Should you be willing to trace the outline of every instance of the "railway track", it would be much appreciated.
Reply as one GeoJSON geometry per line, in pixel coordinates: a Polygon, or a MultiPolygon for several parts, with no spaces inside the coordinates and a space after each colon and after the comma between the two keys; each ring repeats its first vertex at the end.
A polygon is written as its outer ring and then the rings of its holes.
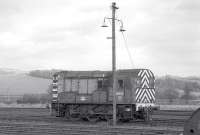
{"type": "Polygon", "coordinates": [[[42,134],[44,135],[55,134],[80,135],[134,135],[157,135],[161,134],[176,135],[180,134],[183,131],[180,129],[176,130],[178,129],[160,127],[159,129],[155,127],[151,127],[147,126],[148,127],[134,126],[118,126],[114,127],[108,126],[88,125],[72,124],[67,124],[65,125],[61,124],[40,123],[20,122],[1,122],[0,125],[0,134],[18,134],[22,135],[33,134],[42,134]]]}
{"type": "Polygon", "coordinates": [[[187,119],[192,115],[193,111],[187,111],[171,110],[160,110],[158,111],[154,111],[153,115],[152,116],[153,122],[150,124],[157,125],[161,125],[172,126],[176,126],[183,127],[184,124],[187,119]]]}
{"type": "Polygon", "coordinates": [[[183,125],[185,121],[192,113],[192,111],[155,111],[153,115],[152,114],[153,121],[148,123],[142,122],[144,121],[139,121],[131,123],[120,123],[115,127],[110,126],[107,122],[92,123],[80,121],[72,122],[66,120],[62,118],[50,116],[47,109],[34,109],[28,108],[30,109],[4,108],[0,108],[0,134],[3,135],[11,134],[28,135],[55,135],[59,134],[76,135],[162,135],[179,135],[183,130],[183,125]]]}

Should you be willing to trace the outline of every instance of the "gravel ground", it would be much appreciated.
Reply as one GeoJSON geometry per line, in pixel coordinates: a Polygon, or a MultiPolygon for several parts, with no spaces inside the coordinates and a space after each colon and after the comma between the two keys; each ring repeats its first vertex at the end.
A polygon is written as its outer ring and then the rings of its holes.
{"type": "Polygon", "coordinates": [[[157,116],[153,122],[149,123],[140,122],[132,123],[119,123],[116,127],[111,126],[106,122],[91,123],[87,122],[80,121],[74,122],[70,122],[62,118],[50,116],[48,109],[34,108],[0,108],[0,135],[58,135],[161,135],[159,134],[166,135],[178,135],[182,133],[183,129],[182,124],[178,125],[169,126],[171,122],[171,119],[167,120],[165,119],[174,116],[174,122],[182,122],[192,113],[190,112],[167,112],[158,112],[153,116],[157,116]],[[161,120],[162,116],[166,116],[163,118],[164,122],[161,120]],[[186,115],[184,117],[183,113],[186,115]],[[158,124],[163,123],[164,124],[158,124]]]}

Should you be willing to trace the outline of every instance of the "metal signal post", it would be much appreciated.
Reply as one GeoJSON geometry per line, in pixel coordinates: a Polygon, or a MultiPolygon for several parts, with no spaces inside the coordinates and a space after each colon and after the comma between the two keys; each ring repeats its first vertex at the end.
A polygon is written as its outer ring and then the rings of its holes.
{"type": "Polygon", "coordinates": [[[115,43],[116,45],[115,36],[115,10],[117,9],[116,4],[114,1],[112,4],[112,67],[113,83],[113,126],[117,125],[116,124],[116,76],[115,78],[116,74],[116,50],[115,43]]]}
{"type": "Polygon", "coordinates": [[[115,44],[116,46],[115,30],[115,21],[117,21],[121,23],[120,30],[120,32],[124,32],[125,30],[123,28],[123,22],[120,20],[115,18],[115,13],[117,8],[118,10],[118,7],[116,7],[116,3],[114,1],[112,4],[112,18],[105,17],[104,20],[102,27],[108,27],[105,23],[107,18],[108,19],[112,20],[112,36],[111,38],[109,37],[108,39],[112,39],[112,82],[113,98],[113,125],[116,125],[116,119],[117,107],[116,103],[117,105],[116,100],[116,87],[117,89],[116,84],[116,49],[115,44]]]}

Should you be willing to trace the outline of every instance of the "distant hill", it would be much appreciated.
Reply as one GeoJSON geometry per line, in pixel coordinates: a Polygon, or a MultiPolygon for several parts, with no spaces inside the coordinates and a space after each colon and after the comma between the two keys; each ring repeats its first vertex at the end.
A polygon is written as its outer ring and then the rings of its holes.
{"type": "Polygon", "coordinates": [[[168,76],[158,77],[156,78],[156,82],[155,82],[157,93],[157,98],[177,98],[189,98],[187,99],[196,98],[200,98],[200,78],[196,77],[182,77],[172,76],[166,75],[168,76]]]}
{"type": "Polygon", "coordinates": [[[18,95],[34,93],[46,93],[47,90],[51,81],[50,79],[38,78],[31,76],[27,72],[23,71],[16,70],[12,69],[6,69],[0,68],[0,95],[18,95]]]}
{"type": "MultiPolygon", "coordinates": [[[[46,92],[48,88],[51,83],[52,75],[56,72],[61,71],[59,70],[35,70],[28,72],[10,69],[4,69],[0,68],[0,90],[1,94],[12,94],[12,95],[30,93],[46,93],[46,92]]],[[[156,87],[156,94],[157,98],[162,99],[187,99],[200,98],[200,77],[182,77],[174,76],[166,75],[168,76],[156,77],[155,85],[156,87]]]]}
{"type": "Polygon", "coordinates": [[[48,79],[52,79],[52,75],[57,72],[61,70],[57,70],[53,69],[54,70],[34,70],[29,72],[28,75],[34,77],[48,79]]]}
{"type": "Polygon", "coordinates": [[[18,74],[26,73],[26,71],[23,71],[9,68],[0,68],[0,75],[5,75],[18,74]]]}

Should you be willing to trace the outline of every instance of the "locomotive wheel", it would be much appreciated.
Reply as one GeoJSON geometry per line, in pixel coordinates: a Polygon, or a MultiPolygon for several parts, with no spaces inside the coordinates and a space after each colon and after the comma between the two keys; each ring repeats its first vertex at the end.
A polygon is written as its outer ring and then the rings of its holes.
{"type": "Polygon", "coordinates": [[[92,122],[96,122],[100,119],[95,115],[90,115],[88,116],[87,117],[88,121],[92,122]]]}
{"type": "Polygon", "coordinates": [[[108,124],[111,125],[113,124],[113,121],[112,116],[108,115],[105,115],[104,119],[105,118],[104,120],[107,121],[108,124]]]}
{"type": "Polygon", "coordinates": [[[99,117],[99,120],[102,121],[107,121],[107,117],[104,115],[103,115],[99,117]]]}
{"type": "Polygon", "coordinates": [[[69,118],[71,121],[76,121],[80,120],[80,115],[78,114],[73,113],[75,114],[71,114],[69,118]]]}
{"type": "Polygon", "coordinates": [[[107,115],[105,115],[102,119],[106,121],[109,121],[110,119],[111,118],[107,115]]]}
{"type": "Polygon", "coordinates": [[[84,121],[89,121],[87,117],[87,115],[83,114],[81,114],[80,118],[84,121]]]}
{"type": "Polygon", "coordinates": [[[119,122],[124,122],[122,123],[130,122],[130,119],[126,118],[127,119],[123,118],[118,119],[119,122]]]}
{"type": "Polygon", "coordinates": [[[70,113],[67,109],[66,111],[65,109],[64,116],[66,119],[70,119],[70,113]]]}

